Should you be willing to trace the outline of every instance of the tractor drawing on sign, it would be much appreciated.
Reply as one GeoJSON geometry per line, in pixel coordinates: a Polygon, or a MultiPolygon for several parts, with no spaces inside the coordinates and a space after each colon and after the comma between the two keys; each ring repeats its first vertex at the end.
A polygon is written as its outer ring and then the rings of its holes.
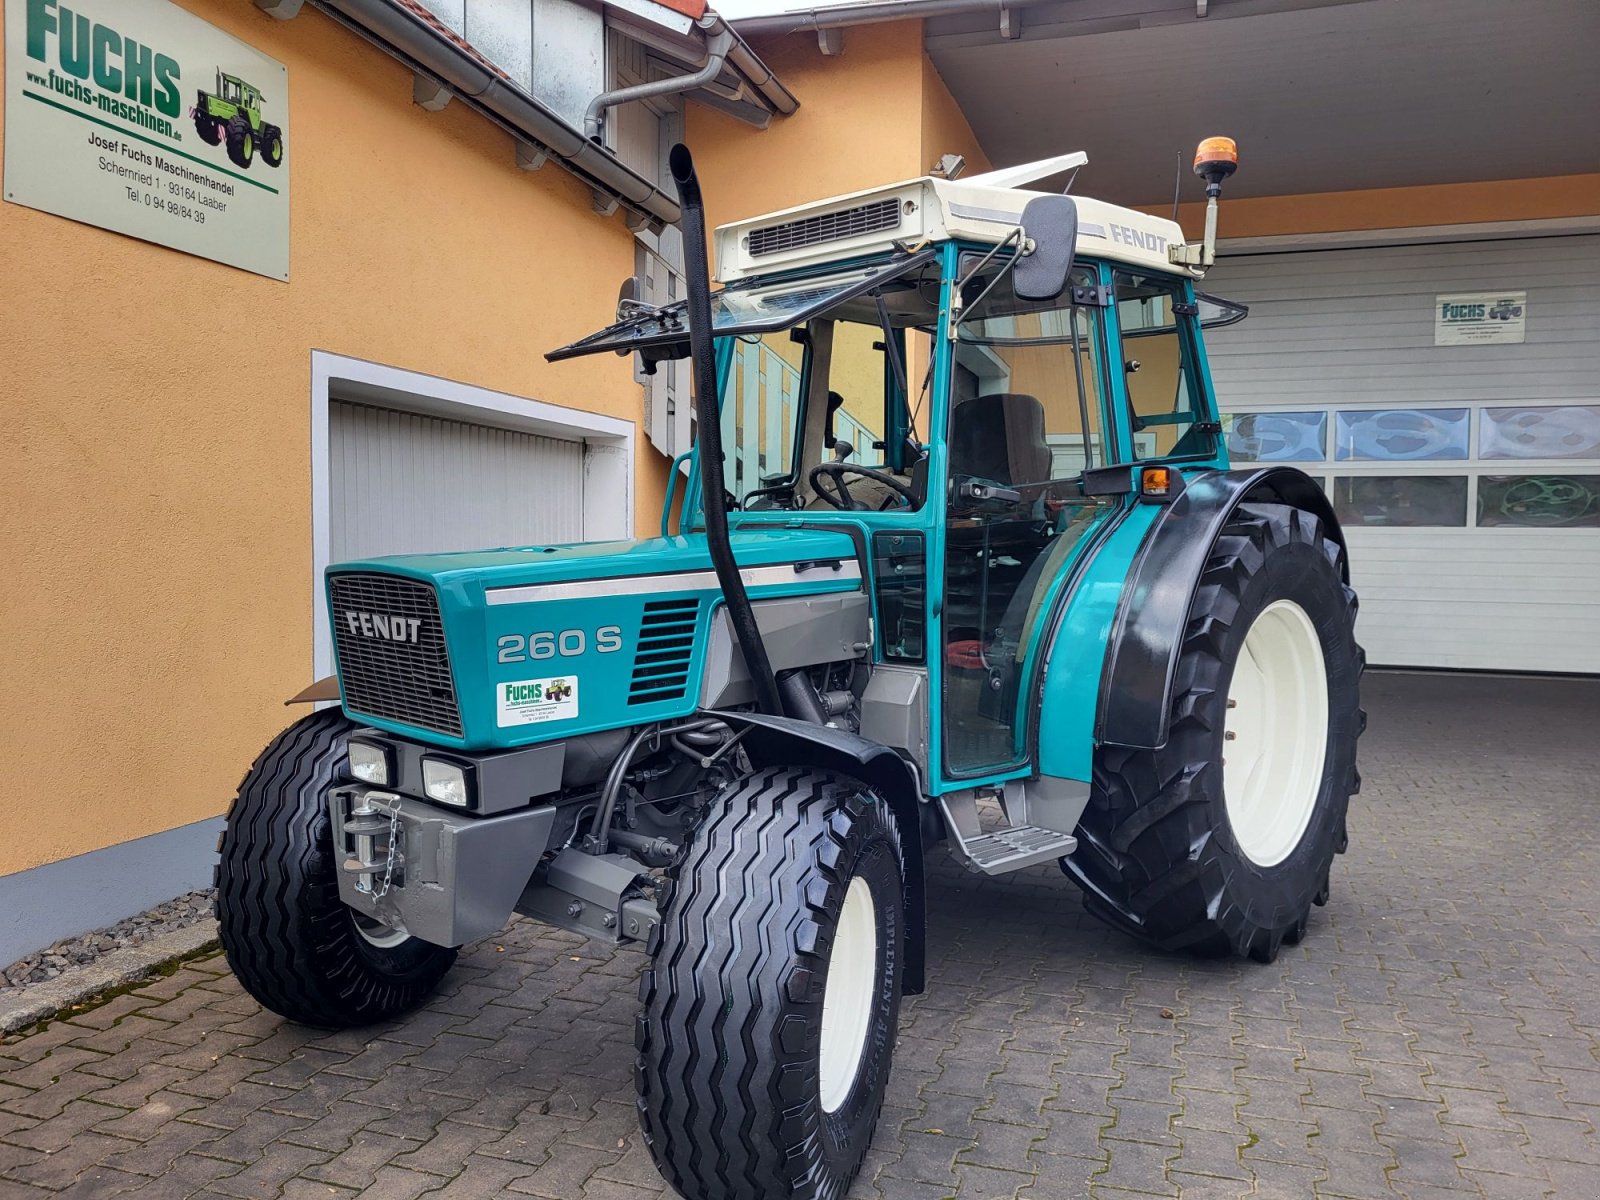
{"type": "Polygon", "coordinates": [[[284,156],[284,140],[281,128],[263,120],[261,111],[264,99],[259,89],[235,76],[224,73],[219,69],[216,74],[215,92],[209,93],[200,89],[193,113],[196,129],[201,139],[212,147],[224,143],[229,160],[242,169],[249,169],[257,155],[271,167],[281,166],[284,156]]]}
{"type": "Polygon", "coordinates": [[[247,990],[273,1012],[316,1027],[383,1022],[425,1003],[464,946],[522,916],[644,951],[635,1071],[643,1138],[666,1180],[689,1200],[843,1196],[868,1150],[890,1072],[901,996],[922,991],[929,957],[923,856],[943,849],[983,876],[1059,863],[1097,917],[1166,951],[1270,961],[1314,930],[1357,787],[1360,651],[1343,532],[1321,488],[1296,468],[1229,465],[1205,334],[1245,312],[1195,288],[1214,259],[1217,199],[1237,160],[1230,140],[1208,139],[1195,160],[1209,194],[1205,237],[1189,245],[1177,224],[1095,200],[1026,189],[1085,164],[1081,153],[965,178],[924,176],[719,227],[713,291],[699,184],[687,149],[673,150],[689,275],[684,301],[660,307],[627,303],[615,323],[547,357],[620,353],[691,364],[698,440],[672,472],[658,535],[614,542],[372,558],[327,569],[340,705],[312,712],[278,735],[245,775],[221,839],[217,907],[227,959],[247,990]],[[585,699],[531,722],[503,698],[559,672],[585,699]]]}

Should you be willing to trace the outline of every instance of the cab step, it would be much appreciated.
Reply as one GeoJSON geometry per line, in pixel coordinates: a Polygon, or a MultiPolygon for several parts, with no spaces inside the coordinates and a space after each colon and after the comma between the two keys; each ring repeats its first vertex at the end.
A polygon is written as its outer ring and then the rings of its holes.
{"type": "Polygon", "coordinates": [[[949,832],[959,854],[971,868],[988,875],[1000,875],[1058,859],[1071,853],[1077,848],[1077,840],[1073,835],[1037,826],[1002,824],[989,829],[983,829],[976,797],[973,793],[958,793],[941,797],[939,801],[949,832]]]}

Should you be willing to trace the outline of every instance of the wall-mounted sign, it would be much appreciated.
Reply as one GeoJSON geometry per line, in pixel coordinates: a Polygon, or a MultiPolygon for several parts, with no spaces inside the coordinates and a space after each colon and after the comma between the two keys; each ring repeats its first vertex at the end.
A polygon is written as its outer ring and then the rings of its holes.
{"type": "Polygon", "coordinates": [[[291,149],[287,68],[167,0],[5,0],[6,78],[4,196],[11,201],[279,279],[288,279],[289,238],[288,159],[291,149]]]}
{"type": "Polygon", "coordinates": [[[1527,292],[1491,292],[1436,296],[1434,311],[1434,338],[1436,346],[1496,344],[1522,344],[1525,340],[1527,305],[1527,292]]]}

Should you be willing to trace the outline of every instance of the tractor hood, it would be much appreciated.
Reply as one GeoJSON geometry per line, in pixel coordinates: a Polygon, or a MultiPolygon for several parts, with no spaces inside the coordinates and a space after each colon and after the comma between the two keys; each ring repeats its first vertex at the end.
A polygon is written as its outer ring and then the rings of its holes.
{"type": "MultiPolygon", "coordinates": [[[[698,707],[709,631],[722,599],[703,534],[677,537],[381,558],[329,567],[327,586],[343,706],[352,718],[417,740],[474,750],[508,748],[686,715],[698,707]]],[[[734,532],[731,543],[752,600],[861,590],[861,568],[851,537],[840,532],[790,527],[734,532]]]]}

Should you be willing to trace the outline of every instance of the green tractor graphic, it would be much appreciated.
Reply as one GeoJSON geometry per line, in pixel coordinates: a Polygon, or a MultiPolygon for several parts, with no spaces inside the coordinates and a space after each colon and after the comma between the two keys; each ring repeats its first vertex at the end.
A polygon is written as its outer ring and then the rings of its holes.
{"type": "Polygon", "coordinates": [[[229,159],[239,168],[249,168],[258,154],[271,167],[280,167],[284,156],[284,138],[280,127],[263,121],[261,114],[263,97],[259,89],[239,78],[225,73],[218,69],[214,94],[200,89],[193,115],[197,131],[203,141],[214,147],[225,142],[229,159]]]}

